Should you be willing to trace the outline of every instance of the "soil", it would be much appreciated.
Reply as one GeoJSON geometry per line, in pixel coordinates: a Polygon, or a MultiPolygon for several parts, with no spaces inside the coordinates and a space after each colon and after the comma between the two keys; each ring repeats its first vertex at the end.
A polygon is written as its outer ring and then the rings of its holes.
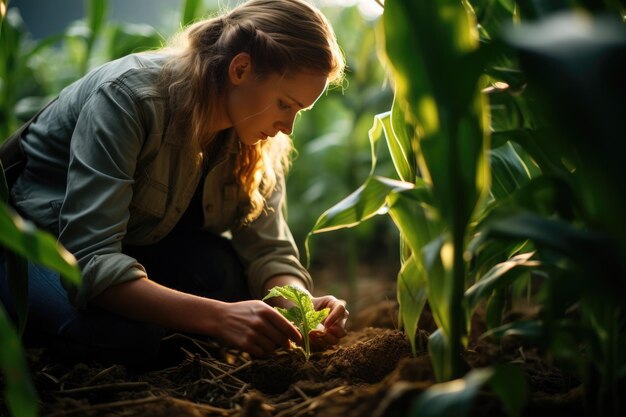
{"type": "MultiPolygon", "coordinates": [[[[437,328],[428,309],[420,316],[417,345],[422,347],[414,357],[407,337],[398,328],[398,308],[395,298],[395,266],[384,263],[382,268],[359,271],[358,293],[351,292],[349,283],[336,282],[336,277],[347,276],[344,270],[316,270],[316,280],[323,293],[332,293],[341,298],[356,300],[349,305],[352,314],[348,323],[348,334],[337,346],[323,352],[314,352],[307,362],[299,350],[279,350],[273,357],[258,359],[222,346],[214,341],[176,334],[162,342],[163,360],[149,369],[130,369],[119,364],[77,363],[58,362],[46,349],[31,349],[27,353],[32,375],[40,400],[40,417],[82,416],[177,417],[217,416],[238,417],[406,417],[419,394],[436,382],[427,349],[427,337],[437,328]]],[[[509,338],[497,342],[478,338],[486,329],[482,319],[484,315],[479,308],[473,318],[465,360],[470,367],[477,368],[505,362],[518,365],[527,377],[530,393],[523,410],[523,416],[535,417],[565,415],[573,417],[584,415],[583,395],[579,382],[561,369],[541,352],[517,339],[509,338]]],[[[486,390],[481,392],[468,413],[472,417],[505,415],[499,400],[486,390]]],[[[531,309],[525,308],[511,313],[516,318],[537,314],[531,309]]],[[[0,416],[9,416],[0,397],[0,416]]]]}
{"type": "MultiPolygon", "coordinates": [[[[349,334],[334,349],[313,353],[308,362],[298,350],[281,350],[270,358],[252,359],[245,354],[225,348],[214,342],[181,335],[173,335],[163,342],[170,354],[170,366],[141,371],[128,369],[121,365],[103,366],[96,364],[57,364],[42,350],[28,351],[33,378],[40,397],[40,415],[46,417],[75,416],[110,416],[157,417],[236,416],[241,417],[294,416],[390,417],[407,415],[416,397],[435,382],[429,355],[423,350],[413,357],[407,336],[396,329],[397,304],[390,300],[382,300],[351,317],[349,334]]],[[[479,367],[505,362],[518,364],[527,376],[531,392],[523,411],[524,416],[583,415],[582,391],[577,381],[546,360],[539,351],[514,339],[497,343],[477,339],[482,323],[477,314],[465,359],[470,367],[479,367]]],[[[470,416],[496,416],[505,415],[498,400],[486,390],[480,394],[470,412],[470,416]]],[[[427,310],[420,321],[419,345],[426,346],[428,333],[435,329],[427,310]]]]}

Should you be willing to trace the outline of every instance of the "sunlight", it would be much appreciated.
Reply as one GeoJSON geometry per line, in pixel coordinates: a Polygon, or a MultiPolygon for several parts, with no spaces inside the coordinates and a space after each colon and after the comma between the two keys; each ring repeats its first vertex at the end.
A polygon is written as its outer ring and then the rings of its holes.
{"type": "Polygon", "coordinates": [[[454,261],[454,247],[451,242],[447,242],[443,244],[440,252],[441,260],[443,265],[446,270],[452,270],[454,261]]]}
{"type": "Polygon", "coordinates": [[[377,18],[383,13],[383,9],[379,3],[385,4],[383,0],[319,0],[321,5],[326,5],[331,6],[338,5],[344,7],[348,7],[356,5],[359,11],[365,19],[373,19],[377,18]]]}

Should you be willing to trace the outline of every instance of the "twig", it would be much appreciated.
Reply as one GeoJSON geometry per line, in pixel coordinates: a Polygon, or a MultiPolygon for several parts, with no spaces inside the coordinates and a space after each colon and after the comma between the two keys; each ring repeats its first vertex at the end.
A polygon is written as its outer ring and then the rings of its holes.
{"type": "Polygon", "coordinates": [[[375,1],[380,7],[384,9],[384,2],[383,4],[382,0],[375,0],[375,1]]]}
{"type": "MultiPolygon", "coordinates": [[[[310,398],[288,409],[284,410],[276,415],[275,417],[281,417],[285,415],[291,415],[296,412],[310,405],[319,399],[327,397],[335,394],[346,388],[346,386],[339,386],[316,397],[310,398]]],[[[300,413],[296,415],[301,415],[300,413]]]]}
{"type": "Polygon", "coordinates": [[[203,410],[204,411],[214,413],[219,413],[223,415],[228,415],[232,413],[232,410],[216,407],[206,404],[197,403],[181,399],[175,398],[166,398],[167,400],[179,405],[183,405],[203,410]]]}
{"type": "Polygon", "coordinates": [[[88,386],[94,383],[97,379],[106,374],[117,367],[117,365],[113,365],[99,372],[94,376],[84,383],[85,386],[88,386]]]}
{"type": "Polygon", "coordinates": [[[247,383],[243,385],[242,385],[238,392],[231,397],[230,400],[231,407],[233,407],[236,401],[244,395],[244,393],[249,386],[249,384],[247,383]]]}
{"type": "Polygon", "coordinates": [[[241,380],[237,378],[232,375],[238,372],[251,366],[252,362],[253,361],[249,361],[245,363],[234,369],[228,370],[230,371],[223,371],[224,373],[214,378],[214,380],[218,380],[228,376],[240,383],[245,383],[241,380]]]}
{"type": "Polygon", "coordinates": [[[311,398],[305,394],[297,385],[293,385],[294,390],[305,400],[309,400],[311,398]]]}
{"type": "Polygon", "coordinates": [[[77,414],[84,414],[88,412],[92,412],[106,409],[132,407],[161,401],[170,402],[178,405],[182,405],[193,408],[212,413],[217,413],[224,416],[232,414],[232,410],[229,410],[208,405],[195,403],[188,401],[171,397],[159,396],[161,397],[149,397],[133,400],[127,400],[101,404],[85,406],[65,411],[65,410],[56,412],[48,415],[45,417],[64,417],[77,414]]]}
{"type": "Polygon", "coordinates": [[[235,369],[231,369],[227,371],[205,360],[199,359],[199,363],[208,367],[221,373],[221,375],[215,376],[212,375],[215,380],[221,379],[226,376],[228,376],[240,384],[244,384],[245,382],[236,377],[232,375],[240,370],[245,368],[249,366],[252,362],[251,361],[247,362],[235,369]]]}
{"type": "Polygon", "coordinates": [[[76,408],[71,410],[64,410],[60,411],[47,415],[47,417],[62,417],[78,414],[85,414],[90,411],[95,411],[112,408],[117,408],[147,404],[159,401],[163,399],[163,397],[147,397],[139,399],[119,401],[115,402],[93,405],[89,405],[81,407],[76,408]]]}
{"type": "Polygon", "coordinates": [[[135,390],[146,389],[151,386],[146,382],[122,382],[118,383],[103,384],[83,387],[81,387],[72,389],[62,390],[54,392],[56,394],[68,395],[79,394],[89,392],[107,391],[124,390],[135,390]]]}
{"type": "Polygon", "coordinates": [[[175,333],[170,335],[163,338],[162,340],[164,341],[177,338],[185,339],[190,341],[197,347],[203,351],[207,356],[212,358],[213,357],[201,344],[209,345],[209,343],[200,341],[200,340],[194,338],[180,333],[175,333]]]}

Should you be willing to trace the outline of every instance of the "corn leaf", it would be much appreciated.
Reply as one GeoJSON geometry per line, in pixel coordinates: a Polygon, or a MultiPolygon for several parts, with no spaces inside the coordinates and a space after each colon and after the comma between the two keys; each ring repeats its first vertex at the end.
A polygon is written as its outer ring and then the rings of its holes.
{"type": "Polygon", "coordinates": [[[62,247],[51,234],[38,229],[31,223],[22,218],[5,204],[0,203],[0,245],[34,262],[45,266],[59,272],[66,285],[76,285],[80,283],[81,279],[80,271],[74,256],[62,247]]]}
{"type": "Polygon", "coordinates": [[[499,200],[508,196],[527,183],[532,178],[529,170],[510,142],[501,147],[493,149],[489,152],[490,163],[492,178],[490,191],[493,197],[499,200]]]}
{"type": "Polygon", "coordinates": [[[462,417],[468,415],[472,404],[485,384],[489,384],[494,392],[498,395],[509,415],[516,417],[520,415],[521,409],[527,395],[528,390],[526,381],[522,371],[518,368],[511,365],[501,365],[493,367],[474,369],[460,379],[434,385],[419,396],[417,402],[412,408],[409,417],[436,417],[451,416],[462,417]]]}
{"type": "Polygon", "coordinates": [[[185,0],[184,5],[182,16],[182,23],[181,21],[182,26],[186,26],[194,22],[197,18],[201,16],[202,12],[202,8],[203,0],[185,0]]]}
{"type": "Polygon", "coordinates": [[[489,296],[494,290],[503,288],[509,285],[524,272],[530,269],[536,268],[541,265],[539,261],[531,260],[536,252],[530,252],[517,255],[506,261],[496,265],[465,292],[465,299],[468,309],[468,315],[471,316],[471,314],[481,300],[489,296]]]}
{"type": "Polygon", "coordinates": [[[399,314],[405,331],[410,342],[413,354],[417,355],[416,336],[418,328],[418,321],[427,300],[427,283],[424,270],[419,257],[412,254],[407,261],[404,262],[398,275],[397,292],[399,307],[399,314]]]}
{"type": "Polygon", "coordinates": [[[5,251],[5,259],[6,269],[10,293],[17,313],[18,323],[18,333],[20,336],[24,334],[29,309],[28,288],[28,265],[25,258],[10,251],[5,251]]]}
{"type": "Polygon", "coordinates": [[[414,184],[399,181],[383,177],[375,176],[367,179],[365,183],[355,191],[343,200],[323,213],[317,221],[311,232],[312,234],[324,232],[341,228],[356,226],[363,221],[373,217],[383,207],[390,192],[397,190],[405,190],[414,188],[414,184]]]}
{"type": "Polygon", "coordinates": [[[418,145],[412,143],[415,139],[415,129],[408,123],[405,115],[401,108],[400,104],[394,99],[389,118],[384,120],[388,123],[383,125],[387,144],[396,170],[401,180],[410,182],[414,182],[417,176],[416,157],[413,149],[418,145]]]}
{"type": "Polygon", "coordinates": [[[36,392],[29,376],[29,371],[22,351],[19,337],[15,332],[11,324],[1,303],[0,304],[0,347],[0,369],[3,375],[4,383],[3,391],[5,400],[9,410],[13,416],[28,417],[35,417],[37,414],[37,405],[38,401],[36,392]]]}

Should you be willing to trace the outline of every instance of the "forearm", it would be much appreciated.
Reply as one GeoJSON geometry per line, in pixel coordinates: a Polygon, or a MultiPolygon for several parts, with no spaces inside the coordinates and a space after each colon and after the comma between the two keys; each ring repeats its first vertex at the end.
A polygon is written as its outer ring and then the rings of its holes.
{"type": "Polygon", "coordinates": [[[130,281],[110,287],[92,300],[93,304],[131,319],[156,324],[174,330],[191,332],[208,335],[216,335],[219,321],[219,314],[223,309],[223,302],[177,291],[163,286],[146,278],[130,281]]]}

